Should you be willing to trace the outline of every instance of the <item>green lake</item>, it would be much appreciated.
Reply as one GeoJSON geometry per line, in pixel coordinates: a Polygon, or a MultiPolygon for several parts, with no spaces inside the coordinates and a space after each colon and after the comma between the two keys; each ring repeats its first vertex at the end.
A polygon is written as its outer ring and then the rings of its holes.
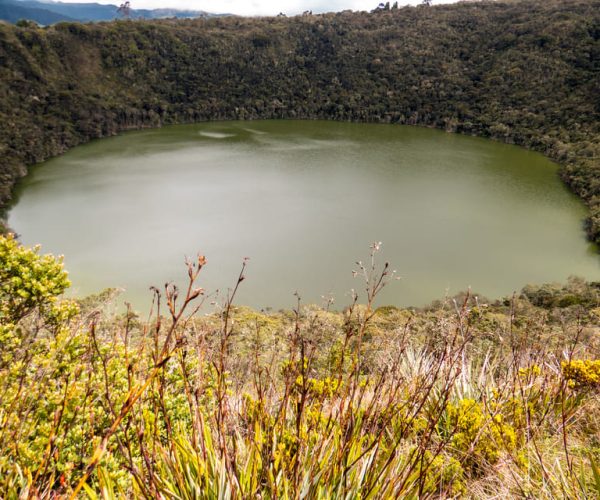
{"type": "Polygon", "coordinates": [[[368,261],[371,242],[383,241],[377,260],[380,265],[388,260],[401,278],[387,285],[377,303],[418,306],[468,288],[494,299],[521,289],[525,284],[566,280],[570,274],[600,280],[600,258],[595,247],[586,241],[582,223],[586,213],[583,203],[567,191],[557,177],[557,165],[536,153],[501,143],[417,127],[308,121],[248,121],[176,126],[130,133],[89,143],[36,167],[19,185],[8,222],[26,244],[41,243],[43,251],[64,255],[76,295],[86,295],[112,286],[127,289],[121,297],[140,309],[149,309],[151,285],[161,286],[167,281],[186,282],[185,256],[206,255],[208,262],[199,284],[210,292],[219,289],[218,301],[234,283],[245,256],[250,260],[236,303],[257,307],[289,308],[295,305],[295,290],[305,303],[321,303],[323,296],[333,296],[338,309],[350,302],[349,290],[355,289],[364,301],[364,282],[352,276],[357,260],[368,261]]]}

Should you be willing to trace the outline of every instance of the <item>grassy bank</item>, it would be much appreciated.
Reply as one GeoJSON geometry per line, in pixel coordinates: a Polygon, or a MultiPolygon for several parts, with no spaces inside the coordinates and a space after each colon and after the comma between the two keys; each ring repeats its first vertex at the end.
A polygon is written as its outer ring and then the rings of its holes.
{"type": "Polygon", "coordinates": [[[0,493],[4,498],[61,496],[179,498],[350,498],[471,497],[592,498],[600,493],[600,284],[573,279],[566,285],[529,286],[518,295],[493,302],[468,293],[415,311],[371,305],[382,286],[394,286],[388,265],[378,265],[375,246],[371,261],[356,269],[359,294],[342,313],[300,304],[293,310],[267,314],[235,306],[235,290],[244,284],[244,268],[227,301],[213,307],[201,287],[204,257],[187,264],[189,286],[179,290],[170,285],[154,292],[154,312],[144,320],[132,312],[118,316],[110,313],[111,292],[74,302],[59,297],[69,284],[60,262],[20,246],[14,239],[0,238],[0,338],[3,346],[0,361],[0,493]]]}
{"type": "Polygon", "coordinates": [[[561,178],[589,205],[588,234],[597,243],[600,237],[600,97],[600,4],[599,0],[551,1],[534,0],[513,2],[469,2],[431,7],[410,7],[366,13],[347,12],[289,18],[227,18],[185,21],[140,21],[93,24],[63,23],[44,28],[0,24],[0,202],[6,206],[16,179],[27,172],[27,166],[45,160],[83,142],[130,129],[217,119],[300,118],[414,124],[496,139],[539,151],[562,164],[561,178]]]}

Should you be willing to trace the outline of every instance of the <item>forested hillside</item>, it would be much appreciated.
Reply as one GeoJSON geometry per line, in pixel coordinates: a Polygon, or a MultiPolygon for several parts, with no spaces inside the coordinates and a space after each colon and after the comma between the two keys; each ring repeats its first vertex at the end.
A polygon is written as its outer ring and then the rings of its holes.
{"type": "Polygon", "coordinates": [[[600,240],[600,0],[472,2],[430,7],[409,7],[366,13],[347,12],[289,18],[226,18],[178,21],[124,21],[96,24],[61,23],[47,28],[0,25],[0,200],[6,205],[15,181],[26,172],[26,167],[90,139],[111,135],[129,129],[214,119],[312,118],[424,125],[516,143],[541,152],[563,164],[562,177],[590,205],[589,237],[600,240]]]}

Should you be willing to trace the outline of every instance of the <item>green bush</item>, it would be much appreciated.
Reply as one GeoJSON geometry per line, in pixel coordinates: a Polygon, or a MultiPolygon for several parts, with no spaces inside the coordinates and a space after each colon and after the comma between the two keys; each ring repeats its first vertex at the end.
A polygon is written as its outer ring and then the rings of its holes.
{"type": "Polygon", "coordinates": [[[63,268],[62,259],[57,259],[51,255],[39,255],[39,247],[29,248],[20,245],[13,235],[0,236],[0,325],[16,324],[34,312],[39,312],[43,318],[56,321],[59,314],[57,309],[59,296],[70,286],[67,273],[63,268]]]}

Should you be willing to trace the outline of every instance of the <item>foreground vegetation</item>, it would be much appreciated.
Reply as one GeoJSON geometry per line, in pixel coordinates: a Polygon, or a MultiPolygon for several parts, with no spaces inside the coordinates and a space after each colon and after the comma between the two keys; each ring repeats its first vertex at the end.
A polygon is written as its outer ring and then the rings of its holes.
{"type": "Polygon", "coordinates": [[[10,237],[0,237],[0,494],[3,498],[64,496],[178,498],[366,498],[465,497],[592,498],[600,494],[600,284],[573,279],[566,285],[529,286],[516,296],[492,303],[467,293],[417,311],[373,306],[378,291],[395,277],[387,264],[378,269],[374,244],[370,261],[355,270],[364,290],[343,312],[297,304],[294,310],[268,314],[233,306],[237,286],[243,286],[244,267],[227,300],[215,309],[201,285],[204,257],[187,264],[189,285],[181,291],[170,285],[154,290],[153,313],[144,321],[131,311],[121,315],[110,313],[111,291],[76,302],[60,297],[69,284],[60,261],[23,247],[10,237]]]}
{"type": "Polygon", "coordinates": [[[26,166],[37,163],[85,141],[135,128],[220,119],[296,118],[345,120],[423,125],[515,143],[541,152],[563,164],[562,177],[589,205],[588,232],[592,240],[600,241],[600,75],[600,0],[529,0],[504,2],[468,2],[430,7],[409,7],[365,13],[350,12],[289,18],[228,18],[181,21],[125,21],[97,24],[61,23],[43,29],[25,22],[20,28],[0,23],[0,204],[7,203],[16,179],[26,173],[26,166]]]}

